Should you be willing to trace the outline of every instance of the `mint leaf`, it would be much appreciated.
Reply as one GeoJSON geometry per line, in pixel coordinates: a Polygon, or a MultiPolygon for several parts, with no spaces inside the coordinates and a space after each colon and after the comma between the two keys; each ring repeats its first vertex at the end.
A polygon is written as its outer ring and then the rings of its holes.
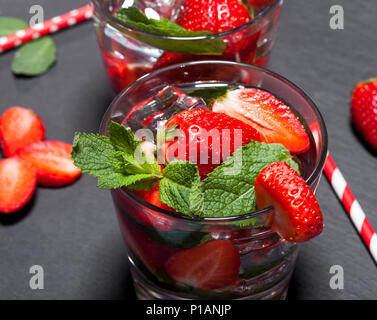
{"type": "Polygon", "coordinates": [[[194,90],[186,92],[188,95],[202,98],[206,103],[208,105],[214,100],[224,95],[225,95],[229,88],[227,87],[219,87],[217,88],[206,88],[194,90]]]}
{"type": "MultiPolygon", "coordinates": [[[[140,141],[136,141],[132,132],[119,124],[112,122],[109,129],[109,137],[92,134],[88,134],[76,133],[73,144],[71,156],[76,166],[84,172],[88,173],[98,178],[98,187],[104,189],[113,189],[125,186],[137,190],[148,190],[156,184],[161,175],[160,173],[161,169],[157,162],[153,159],[149,162],[144,163],[138,162],[134,155],[140,146],[140,141]]],[[[139,153],[142,155],[141,147],[139,153]]]]}
{"type": "Polygon", "coordinates": [[[26,43],[17,51],[13,60],[11,68],[14,74],[18,75],[33,76],[37,76],[42,74],[48,70],[54,63],[56,59],[56,50],[54,42],[51,37],[45,36],[45,37],[26,43]]]}
{"type": "MultiPolygon", "coordinates": [[[[117,11],[114,17],[116,18],[128,26],[146,32],[157,35],[175,37],[194,37],[211,35],[212,33],[208,31],[198,31],[200,32],[189,31],[182,27],[167,19],[163,18],[159,20],[153,19],[148,19],[137,7],[133,6],[128,8],[123,8],[117,11]]],[[[222,39],[218,38],[198,40],[179,40],[165,39],[151,35],[140,34],[140,33],[122,28],[121,31],[132,37],[155,47],[171,52],[188,54],[207,55],[220,55],[226,50],[226,44],[222,39]]],[[[113,26],[119,28],[118,24],[113,26]]]]}
{"type": "Polygon", "coordinates": [[[20,30],[24,29],[28,27],[28,24],[24,21],[20,19],[11,17],[0,17],[0,37],[6,36],[20,30]]]}
{"type": "Polygon", "coordinates": [[[154,158],[153,156],[149,156],[143,153],[141,146],[142,141],[136,139],[134,134],[132,130],[128,129],[121,125],[115,122],[111,122],[109,129],[109,134],[110,140],[115,149],[118,151],[123,160],[124,169],[126,173],[131,174],[158,173],[161,171],[161,168],[154,158]]]}
{"type": "Polygon", "coordinates": [[[178,211],[191,216],[194,215],[202,215],[203,203],[200,178],[197,166],[186,161],[181,161],[175,160],[167,165],[163,172],[163,178],[160,182],[159,191],[160,189],[160,200],[164,203],[178,211]]]}
{"type": "Polygon", "coordinates": [[[132,131],[124,126],[113,121],[109,125],[109,137],[111,142],[115,149],[122,152],[129,154],[133,154],[138,146],[141,144],[141,141],[136,140],[134,135],[132,131]]]}
{"type": "Polygon", "coordinates": [[[289,161],[291,158],[290,153],[282,144],[268,144],[254,141],[234,151],[233,156],[228,158],[223,164],[215,169],[202,183],[202,190],[204,195],[203,214],[206,217],[223,217],[232,216],[250,213],[256,211],[254,184],[255,179],[262,170],[271,163],[278,161],[289,161]]]}

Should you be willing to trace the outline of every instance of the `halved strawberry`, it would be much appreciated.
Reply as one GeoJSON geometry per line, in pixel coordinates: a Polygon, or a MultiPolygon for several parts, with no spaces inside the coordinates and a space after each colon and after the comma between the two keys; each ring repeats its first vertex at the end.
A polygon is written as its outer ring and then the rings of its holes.
{"type": "Polygon", "coordinates": [[[218,166],[239,147],[253,141],[260,141],[260,136],[257,130],[241,121],[222,113],[215,112],[205,109],[191,109],[179,113],[172,117],[164,126],[168,128],[173,126],[180,130],[182,136],[164,144],[162,148],[162,153],[167,161],[169,162],[176,158],[180,160],[186,160],[197,163],[200,176],[203,177],[214,170],[218,166]]]}
{"type": "Polygon", "coordinates": [[[224,113],[238,119],[255,128],[261,135],[264,141],[268,143],[281,143],[293,153],[302,153],[307,151],[310,147],[309,137],[302,124],[288,106],[268,92],[263,90],[252,88],[231,90],[224,96],[215,101],[212,107],[212,111],[224,113]]]}
{"type": "Polygon", "coordinates": [[[216,289],[225,287],[232,284],[236,280],[238,276],[240,265],[240,256],[238,250],[230,240],[218,240],[211,241],[194,248],[181,251],[170,257],[166,264],[165,269],[168,274],[176,281],[193,287],[197,289],[216,289]]]}
{"type": "Polygon", "coordinates": [[[71,184],[81,175],[81,170],[74,165],[70,155],[72,147],[70,144],[59,141],[42,141],[33,144],[22,149],[18,152],[19,156],[36,168],[37,174],[38,184],[42,186],[53,187],[59,187],[71,184]]]}
{"type": "Polygon", "coordinates": [[[5,213],[11,213],[17,211],[27,204],[32,197],[36,188],[37,178],[36,171],[33,167],[23,160],[17,157],[14,157],[0,160],[0,212],[5,213]]]}
{"type": "Polygon", "coordinates": [[[10,157],[15,155],[18,150],[30,144],[43,140],[45,136],[45,129],[42,121],[32,110],[18,106],[14,106],[5,111],[0,118],[0,139],[2,147],[3,156],[10,157]]]}
{"type": "Polygon", "coordinates": [[[271,226],[271,229],[276,232],[283,238],[291,242],[300,242],[307,241],[321,233],[323,228],[323,218],[317,201],[312,191],[303,178],[298,175],[297,172],[290,167],[284,162],[275,162],[262,170],[255,180],[255,193],[258,209],[263,209],[269,206],[273,206],[273,213],[268,216],[266,220],[267,225],[271,226]]]}

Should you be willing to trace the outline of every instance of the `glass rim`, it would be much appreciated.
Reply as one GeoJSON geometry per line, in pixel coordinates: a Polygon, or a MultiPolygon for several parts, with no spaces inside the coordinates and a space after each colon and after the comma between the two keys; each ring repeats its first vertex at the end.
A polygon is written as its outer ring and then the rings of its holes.
{"type": "Polygon", "coordinates": [[[231,34],[242,30],[252,25],[256,24],[267,15],[280,4],[284,0],[275,0],[269,4],[255,17],[248,22],[236,28],[226,31],[209,35],[189,37],[167,36],[144,31],[138,29],[130,26],[124,23],[118,19],[113,16],[109,11],[100,9],[109,20],[113,23],[120,26],[120,27],[125,28],[132,32],[138,32],[138,33],[162,39],[166,39],[178,41],[188,41],[186,40],[195,41],[210,39],[213,39],[230,35],[231,34]]]}
{"type": "MultiPolygon", "coordinates": [[[[229,61],[213,60],[202,60],[198,61],[177,64],[158,69],[141,77],[124,89],[115,97],[104,114],[101,121],[99,132],[104,135],[107,135],[106,128],[109,123],[113,109],[120,99],[146,80],[152,78],[161,73],[194,65],[209,64],[223,64],[253,69],[265,73],[286,84],[301,94],[311,107],[318,119],[322,136],[322,147],[320,153],[319,160],[314,169],[305,181],[309,186],[316,180],[323,170],[328,150],[328,136],[326,126],[323,118],[318,108],[312,100],[302,89],[286,78],[276,73],[264,68],[248,64],[229,61]]],[[[190,216],[161,208],[151,204],[133,193],[132,191],[122,186],[120,191],[150,209],[173,217],[194,222],[225,223],[233,222],[242,220],[246,220],[260,216],[271,211],[272,207],[268,207],[250,213],[226,217],[202,217],[190,216]]]]}

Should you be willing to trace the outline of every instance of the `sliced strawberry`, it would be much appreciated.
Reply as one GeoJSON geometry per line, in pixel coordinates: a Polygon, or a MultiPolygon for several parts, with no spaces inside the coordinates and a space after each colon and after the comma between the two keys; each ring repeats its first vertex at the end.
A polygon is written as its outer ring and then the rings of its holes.
{"type": "Polygon", "coordinates": [[[291,242],[300,242],[307,241],[321,233],[323,228],[323,218],[317,201],[312,191],[303,178],[298,175],[297,172],[290,167],[284,162],[275,162],[262,170],[255,180],[255,193],[258,209],[263,209],[272,205],[275,211],[267,217],[267,224],[284,239],[291,242]]]}
{"type": "Polygon", "coordinates": [[[243,89],[231,90],[223,97],[213,103],[212,110],[216,112],[221,112],[238,119],[255,128],[261,135],[266,143],[281,143],[293,153],[302,153],[307,151],[310,147],[309,137],[303,126],[290,108],[267,91],[251,88],[243,89]]]}
{"type": "Polygon", "coordinates": [[[176,158],[180,160],[186,160],[197,163],[200,176],[203,177],[214,170],[218,166],[239,147],[253,141],[260,141],[260,136],[257,130],[241,121],[225,114],[219,113],[204,109],[193,109],[186,110],[174,116],[166,123],[165,127],[177,126],[183,136],[167,143],[162,147],[162,152],[166,160],[169,162],[176,158]]]}
{"type": "Polygon", "coordinates": [[[7,157],[10,157],[16,154],[17,150],[30,144],[43,140],[45,136],[45,129],[42,121],[31,109],[15,106],[6,110],[0,118],[0,137],[3,155],[7,157]]]}
{"type": "Polygon", "coordinates": [[[177,282],[191,286],[198,289],[216,289],[225,287],[230,285],[237,279],[240,266],[240,256],[238,250],[230,240],[218,240],[211,241],[194,248],[181,251],[170,257],[166,264],[165,269],[168,274],[177,282]]]}
{"type": "Polygon", "coordinates": [[[36,170],[31,165],[16,156],[11,158],[0,160],[0,212],[5,213],[11,213],[17,211],[27,204],[32,197],[36,188],[37,179],[36,170]]]}
{"type": "Polygon", "coordinates": [[[264,6],[273,2],[275,0],[248,0],[250,5],[253,7],[260,7],[264,6]]]}
{"type": "Polygon", "coordinates": [[[38,184],[42,186],[53,187],[59,187],[71,184],[81,175],[81,170],[74,165],[70,155],[72,147],[71,145],[60,141],[42,141],[33,144],[22,149],[17,154],[23,159],[31,164],[37,171],[38,184]]]}

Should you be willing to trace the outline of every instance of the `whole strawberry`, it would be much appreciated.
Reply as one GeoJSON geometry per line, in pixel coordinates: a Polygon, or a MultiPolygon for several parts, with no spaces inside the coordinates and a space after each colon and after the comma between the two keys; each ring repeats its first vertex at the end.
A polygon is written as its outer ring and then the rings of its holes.
{"type": "Polygon", "coordinates": [[[178,128],[182,136],[164,144],[162,153],[169,162],[176,158],[180,160],[186,160],[197,163],[200,176],[203,177],[214,170],[218,166],[239,147],[253,141],[260,141],[261,138],[259,132],[251,126],[237,119],[225,114],[219,113],[204,109],[192,109],[181,112],[175,115],[166,123],[165,128],[178,128]]]}
{"type": "Polygon", "coordinates": [[[351,108],[351,115],[352,121],[354,125],[357,130],[361,135],[370,145],[373,149],[377,150],[377,78],[376,78],[358,83],[355,88],[352,95],[351,108]]]}
{"type": "MultiPolygon", "coordinates": [[[[246,6],[237,0],[211,0],[207,1],[193,0],[185,0],[179,15],[177,19],[176,23],[188,30],[193,31],[209,31],[215,34],[234,29],[250,21],[251,17],[246,6]]],[[[237,44],[233,41],[228,40],[230,44],[222,56],[214,56],[182,54],[177,53],[165,52],[155,64],[154,69],[155,69],[182,62],[223,58],[226,60],[235,60],[236,54],[239,54],[243,62],[249,62],[248,56],[253,54],[256,44],[254,37],[245,37],[240,40],[238,35],[237,40],[237,44]]]]}
{"type": "Polygon", "coordinates": [[[224,32],[238,27],[250,21],[250,16],[246,6],[241,3],[237,0],[210,0],[206,1],[196,0],[185,0],[183,4],[183,8],[177,19],[177,23],[186,29],[192,31],[201,31],[205,30],[214,33],[224,32]]]}

